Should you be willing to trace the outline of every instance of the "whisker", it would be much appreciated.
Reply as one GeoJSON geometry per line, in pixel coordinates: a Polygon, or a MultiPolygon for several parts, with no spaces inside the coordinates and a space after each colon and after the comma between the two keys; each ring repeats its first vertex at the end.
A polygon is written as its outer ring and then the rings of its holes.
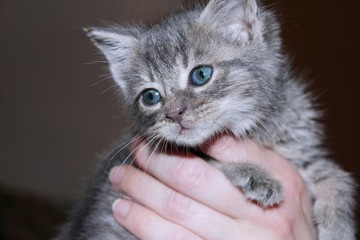
{"type": "Polygon", "coordinates": [[[110,119],[112,120],[125,119],[137,119],[134,117],[128,117],[118,116],[114,116],[110,119]]]}
{"type": "Polygon", "coordinates": [[[91,84],[90,86],[93,87],[97,85],[106,81],[110,81],[111,80],[112,82],[112,78],[111,75],[107,75],[109,76],[106,76],[99,80],[91,84]]]}
{"type": "MultiPolygon", "coordinates": [[[[128,155],[122,162],[118,167],[116,170],[115,175],[116,175],[118,171],[127,161],[134,153],[136,151],[141,147],[137,146],[128,154],[128,155]]],[[[129,166],[132,166],[135,160],[136,156],[137,155],[135,155],[129,164],[129,166]]],[[[139,150],[142,151],[145,149],[146,145],[139,150]]]]}
{"type": "MultiPolygon", "coordinates": [[[[145,146],[144,146],[139,150],[138,150],[139,148],[138,147],[133,150],[135,151],[132,151],[130,155],[131,155],[136,151],[138,152],[134,157],[130,163],[129,164],[129,165],[133,165],[134,162],[138,155],[138,153],[142,152],[146,148],[154,141],[155,137],[156,136],[152,136],[146,143],[145,146]]],[[[141,166],[138,166],[138,170],[140,167],[141,166]]],[[[125,160],[126,161],[128,158],[125,160]]]]}
{"type": "Polygon", "coordinates": [[[139,136],[135,136],[129,140],[129,141],[119,145],[120,146],[117,146],[106,155],[105,158],[106,159],[112,154],[113,154],[111,158],[108,161],[106,166],[104,170],[104,174],[107,174],[107,171],[110,164],[114,159],[116,155],[117,155],[128,146],[134,142],[142,137],[142,135],[137,135],[139,136]]]}
{"type": "Polygon", "coordinates": [[[85,66],[87,65],[98,64],[99,63],[103,64],[104,63],[108,64],[108,61],[104,60],[96,60],[89,62],[81,64],[85,66]]]}
{"type": "MultiPolygon", "coordinates": [[[[151,154],[148,159],[147,158],[146,164],[143,169],[144,169],[144,173],[146,174],[147,173],[147,169],[152,157],[153,157],[154,153],[156,152],[158,147],[160,143],[160,141],[159,141],[154,148],[151,154]]],[[[157,137],[155,134],[154,139],[155,142],[157,138],[157,137]]]]}
{"type": "Polygon", "coordinates": [[[100,95],[104,95],[104,94],[112,89],[117,88],[119,88],[119,85],[118,84],[114,84],[112,85],[104,90],[104,91],[101,92],[100,95]]]}

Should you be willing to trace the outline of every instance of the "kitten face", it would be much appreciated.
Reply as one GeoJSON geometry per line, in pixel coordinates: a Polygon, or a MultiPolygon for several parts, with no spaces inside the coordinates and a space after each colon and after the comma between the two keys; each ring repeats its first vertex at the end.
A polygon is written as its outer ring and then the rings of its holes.
{"type": "MultiPolygon", "coordinates": [[[[163,55],[167,51],[174,53],[173,49],[163,50],[156,52],[156,47],[147,45],[145,49],[151,49],[140,53],[135,59],[142,63],[137,74],[138,81],[131,95],[136,96],[133,107],[137,110],[136,115],[141,121],[141,130],[151,136],[155,135],[163,139],[183,145],[190,145],[199,144],[217,132],[230,129],[233,121],[234,112],[231,108],[232,103],[238,105],[236,112],[248,112],[250,105],[245,103],[251,101],[251,95],[255,95],[256,87],[251,82],[251,75],[244,69],[235,68],[231,65],[238,65],[217,54],[219,51],[203,51],[203,44],[199,45],[185,46],[186,54],[175,54],[163,55]],[[202,84],[195,84],[196,72],[202,75],[205,68],[212,69],[208,80],[202,84]],[[146,103],[148,89],[155,90],[159,96],[159,101],[152,105],[146,103]],[[231,90],[236,87],[242,90],[238,93],[231,90]],[[233,78],[243,77],[241,83],[233,78]],[[234,102],[242,102],[243,109],[239,108],[239,104],[234,102]],[[201,51],[203,54],[196,53],[201,51]]],[[[241,120],[246,124],[247,117],[241,116],[241,120]]],[[[174,43],[170,43],[170,48],[174,47],[174,43]]]]}
{"type": "Polygon", "coordinates": [[[263,124],[276,106],[280,85],[276,80],[280,63],[274,60],[274,55],[278,54],[265,39],[265,31],[254,1],[213,1],[204,9],[174,16],[150,28],[127,31],[123,29],[99,30],[92,30],[89,34],[108,59],[113,76],[126,96],[129,107],[137,120],[138,131],[148,137],[161,139],[181,145],[195,146],[202,143],[215,134],[230,130],[235,136],[242,136],[256,126],[263,124]],[[225,24],[219,27],[219,23],[225,24]]]}

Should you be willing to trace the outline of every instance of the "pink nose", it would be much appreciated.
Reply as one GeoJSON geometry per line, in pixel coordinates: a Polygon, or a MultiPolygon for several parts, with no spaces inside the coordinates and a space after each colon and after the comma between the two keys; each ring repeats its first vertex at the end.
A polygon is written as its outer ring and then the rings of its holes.
{"type": "Polygon", "coordinates": [[[181,123],[182,122],[183,114],[185,113],[186,109],[185,107],[181,108],[177,108],[176,110],[168,112],[166,115],[167,118],[173,120],[171,121],[176,122],[181,123]]]}

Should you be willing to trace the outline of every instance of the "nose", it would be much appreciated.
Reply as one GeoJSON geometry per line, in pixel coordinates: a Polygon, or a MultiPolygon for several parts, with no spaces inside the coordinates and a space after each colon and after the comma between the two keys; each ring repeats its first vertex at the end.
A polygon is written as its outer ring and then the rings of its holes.
{"type": "Polygon", "coordinates": [[[186,111],[186,107],[180,107],[182,108],[178,108],[174,110],[170,111],[166,114],[166,117],[174,122],[180,123],[182,122],[183,116],[186,111]]]}

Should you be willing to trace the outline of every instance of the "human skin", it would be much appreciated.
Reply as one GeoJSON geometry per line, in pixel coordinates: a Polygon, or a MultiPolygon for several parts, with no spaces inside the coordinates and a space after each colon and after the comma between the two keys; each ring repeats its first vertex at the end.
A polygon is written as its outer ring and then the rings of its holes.
{"type": "Polygon", "coordinates": [[[257,164],[267,171],[282,184],[285,196],[284,201],[277,206],[265,209],[252,202],[248,201],[240,191],[231,184],[221,172],[198,157],[190,155],[184,156],[152,152],[143,141],[137,143],[135,154],[135,161],[140,168],[127,165],[113,168],[110,174],[110,180],[116,190],[126,192],[132,200],[118,199],[113,205],[113,210],[116,221],[127,229],[140,239],[159,240],[164,239],[214,239],[291,240],[310,240],[315,239],[311,211],[311,201],[303,180],[291,163],[273,151],[258,145],[254,142],[237,140],[229,136],[221,136],[206,150],[207,154],[222,163],[239,162],[248,162],[257,164]]]}

